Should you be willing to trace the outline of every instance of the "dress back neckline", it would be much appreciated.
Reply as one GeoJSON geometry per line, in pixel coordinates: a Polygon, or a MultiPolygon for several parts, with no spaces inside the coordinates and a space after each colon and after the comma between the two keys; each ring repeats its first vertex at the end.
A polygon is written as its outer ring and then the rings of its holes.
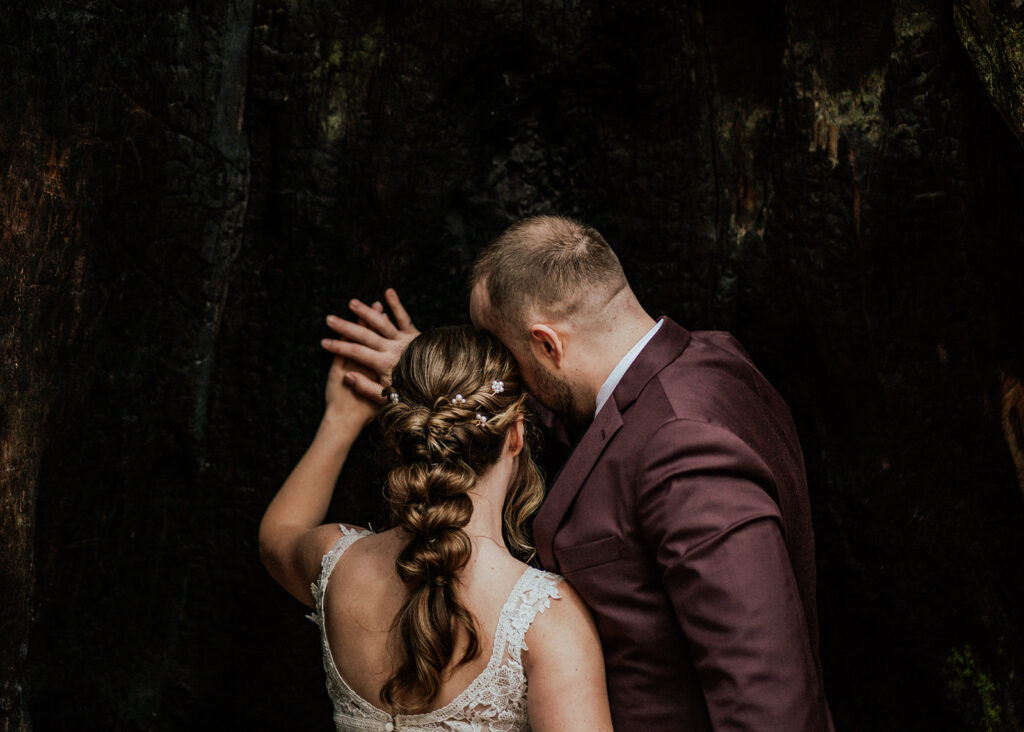
{"type": "Polygon", "coordinates": [[[339,672],[327,638],[324,606],[326,589],[331,575],[343,552],[351,545],[372,532],[341,526],[342,535],[323,558],[320,579],[311,586],[316,611],[308,616],[320,627],[323,658],[328,690],[335,707],[335,720],[338,730],[445,730],[450,722],[479,718],[482,724],[472,728],[492,731],[528,729],[525,706],[526,679],[522,667],[521,653],[525,648],[525,634],[537,614],[550,605],[551,598],[559,598],[557,587],[560,577],[529,566],[523,571],[509,593],[500,611],[494,633],[491,654],[487,664],[451,701],[438,708],[417,714],[392,714],[370,702],[353,689],[339,672]]]}

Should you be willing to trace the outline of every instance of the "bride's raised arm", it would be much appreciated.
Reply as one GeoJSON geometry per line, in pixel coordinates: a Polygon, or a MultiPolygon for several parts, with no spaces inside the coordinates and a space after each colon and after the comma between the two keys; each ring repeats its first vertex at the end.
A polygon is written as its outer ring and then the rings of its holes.
{"type": "Polygon", "coordinates": [[[563,730],[587,730],[591,732],[609,732],[613,729],[610,714],[603,657],[600,640],[589,610],[566,580],[558,586],[561,598],[537,616],[526,636],[526,649],[523,654],[523,663],[529,686],[527,705],[531,728],[536,732],[555,732],[563,730]]]}
{"type": "Polygon", "coordinates": [[[273,578],[292,595],[308,606],[314,604],[309,585],[319,576],[321,558],[339,536],[340,530],[337,524],[320,525],[324,520],[339,474],[351,447],[362,430],[376,415],[379,405],[361,396],[344,383],[344,376],[353,369],[338,355],[332,362],[325,390],[325,412],[311,445],[279,490],[265,512],[259,527],[259,549],[261,559],[273,578]]]}

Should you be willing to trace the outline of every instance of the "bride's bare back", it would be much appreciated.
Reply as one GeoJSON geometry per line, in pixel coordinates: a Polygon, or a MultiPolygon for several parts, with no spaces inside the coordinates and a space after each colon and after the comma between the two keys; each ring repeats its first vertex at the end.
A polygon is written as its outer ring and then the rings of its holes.
{"type": "Polygon", "coordinates": [[[401,588],[379,573],[381,559],[400,550],[399,531],[377,536],[365,530],[345,527],[323,558],[321,574],[311,587],[315,611],[310,617],[320,626],[328,691],[334,705],[334,719],[338,730],[374,729],[437,732],[456,726],[491,732],[512,732],[558,730],[577,728],[605,732],[611,729],[596,631],[577,595],[556,575],[530,568],[514,560],[496,544],[494,549],[475,542],[477,560],[465,567],[466,603],[493,620],[488,623],[477,621],[479,635],[487,634],[478,657],[464,665],[451,664],[441,672],[441,687],[424,712],[397,714],[386,704],[370,702],[389,678],[387,668],[398,664],[392,632],[382,618],[384,612],[395,605],[389,593],[401,588]],[[345,591],[345,583],[363,582],[362,592],[345,591]]]}
{"type": "MultiPolygon", "coordinates": [[[[324,605],[328,642],[337,669],[349,686],[364,699],[380,707],[380,690],[398,667],[398,658],[394,636],[394,621],[405,599],[406,591],[395,570],[395,561],[404,544],[399,531],[394,529],[383,533],[371,535],[353,544],[335,568],[327,588],[324,605]]],[[[473,555],[460,577],[460,597],[477,622],[480,653],[472,660],[462,665],[451,664],[442,678],[441,689],[430,708],[440,708],[454,700],[487,666],[500,613],[513,588],[527,567],[489,541],[475,542],[473,555]]],[[[454,659],[461,659],[468,637],[462,632],[458,637],[454,659]]]]}

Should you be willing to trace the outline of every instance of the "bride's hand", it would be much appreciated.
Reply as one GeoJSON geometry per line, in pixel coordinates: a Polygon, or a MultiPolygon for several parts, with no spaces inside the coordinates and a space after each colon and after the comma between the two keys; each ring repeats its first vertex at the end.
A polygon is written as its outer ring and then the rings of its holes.
{"type": "Polygon", "coordinates": [[[350,300],[349,307],[359,320],[354,323],[332,315],[327,317],[327,325],[341,337],[336,339],[322,339],[321,346],[333,354],[349,359],[350,365],[358,365],[364,368],[352,370],[347,377],[348,384],[365,397],[382,403],[380,396],[382,385],[389,383],[391,372],[405,348],[419,333],[394,289],[390,288],[385,292],[385,299],[394,318],[394,323],[384,311],[383,305],[377,302],[367,305],[356,299],[350,300]]]}
{"type": "Polygon", "coordinates": [[[372,401],[356,392],[353,388],[345,383],[345,375],[351,373],[361,373],[367,380],[378,383],[377,394],[384,388],[379,383],[375,373],[357,365],[340,356],[335,356],[330,367],[325,388],[326,415],[353,422],[361,428],[367,425],[375,418],[380,406],[380,401],[372,401]]]}

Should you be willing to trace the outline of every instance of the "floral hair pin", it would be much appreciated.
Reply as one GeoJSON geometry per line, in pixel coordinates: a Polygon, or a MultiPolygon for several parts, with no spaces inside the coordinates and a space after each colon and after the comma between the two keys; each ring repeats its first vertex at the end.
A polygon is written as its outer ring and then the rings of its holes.
{"type": "Polygon", "coordinates": [[[491,382],[491,389],[492,393],[497,394],[503,393],[505,389],[504,381],[500,380],[495,380],[491,382]]]}
{"type": "Polygon", "coordinates": [[[467,402],[467,401],[462,394],[458,394],[453,398],[451,399],[451,403],[456,406],[464,406],[467,402]]]}
{"type": "Polygon", "coordinates": [[[486,426],[488,422],[488,417],[480,412],[475,415],[475,419],[480,427],[486,426]]]}

